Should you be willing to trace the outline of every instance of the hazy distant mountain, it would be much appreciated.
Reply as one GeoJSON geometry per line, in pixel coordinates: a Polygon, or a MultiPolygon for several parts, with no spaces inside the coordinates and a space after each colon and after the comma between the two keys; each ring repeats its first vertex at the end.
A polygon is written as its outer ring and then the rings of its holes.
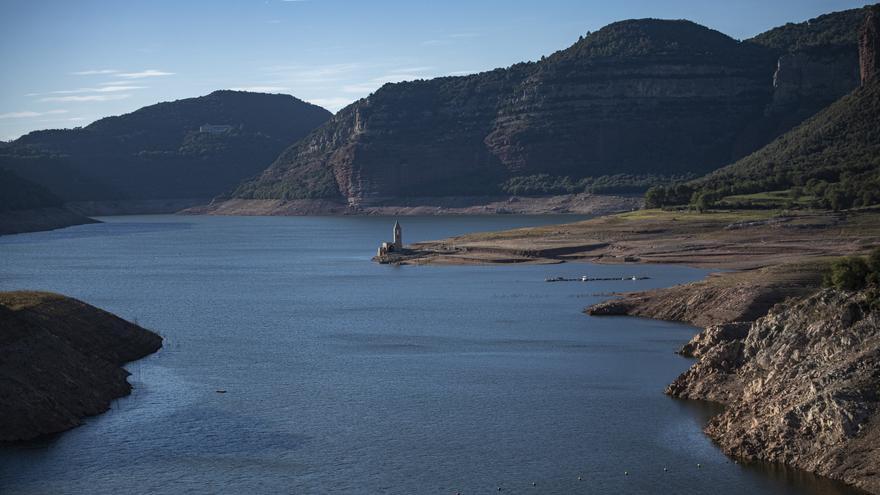
{"type": "Polygon", "coordinates": [[[145,199],[168,198],[209,198],[233,187],[240,181],[265,169],[281,151],[327,120],[332,115],[324,109],[289,96],[230,91],[216,91],[206,96],[161,103],[142,108],[129,114],[101,119],[83,128],[32,132],[0,148],[0,166],[14,171],[23,177],[43,185],[65,200],[145,199]]]}
{"type": "Polygon", "coordinates": [[[39,208],[58,207],[62,206],[62,200],[43,187],[30,181],[26,180],[7,170],[0,168],[0,212],[4,212],[39,208]]]}
{"type": "Polygon", "coordinates": [[[746,155],[858,86],[857,32],[864,14],[861,9],[828,15],[804,24],[783,26],[744,43],[688,21],[634,20],[615,23],[542,60],[464,77],[447,77],[385,85],[371,95],[345,108],[306,138],[286,150],[261,176],[240,186],[233,195],[240,198],[275,199],[330,198],[354,204],[380,202],[410,196],[489,194],[498,192],[500,183],[510,178],[543,174],[576,178],[612,174],[673,174],[710,171],[746,155]]]}
{"type": "Polygon", "coordinates": [[[55,229],[69,226],[96,222],[91,219],[62,207],[63,201],[44,187],[22,178],[7,170],[0,168],[0,235],[55,229]]]}

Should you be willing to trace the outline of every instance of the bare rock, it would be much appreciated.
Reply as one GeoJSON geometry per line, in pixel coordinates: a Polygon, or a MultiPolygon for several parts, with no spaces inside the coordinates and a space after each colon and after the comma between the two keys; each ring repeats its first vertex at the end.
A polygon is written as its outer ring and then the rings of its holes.
{"type": "Polygon", "coordinates": [[[727,405],[725,411],[711,420],[705,430],[728,454],[742,459],[780,462],[846,482],[875,493],[880,493],[880,442],[871,441],[880,437],[880,311],[872,310],[865,294],[823,290],[811,297],[778,305],[744,332],[742,325],[711,327],[686,346],[687,351],[701,359],[668,387],[667,393],[677,397],[717,401],[727,405]]]}
{"type": "Polygon", "coordinates": [[[876,79],[880,68],[880,8],[874,6],[869,10],[860,34],[859,43],[859,53],[861,81],[863,85],[876,79]]]}

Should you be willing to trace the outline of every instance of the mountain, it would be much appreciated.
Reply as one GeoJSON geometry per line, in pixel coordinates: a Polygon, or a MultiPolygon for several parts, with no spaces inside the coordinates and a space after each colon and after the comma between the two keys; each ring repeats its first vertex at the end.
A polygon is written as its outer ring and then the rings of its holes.
{"type": "Polygon", "coordinates": [[[650,207],[694,203],[709,206],[718,204],[729,207],[778,206],[782,203],[836,209],[880,204],[880,130],[877,126],[880,115],[880,8],[876,7],[862,18],[863,26],[859,49],[862,86],[756,152],[734,163],[686,184],[651,189],[646,198],[650,207]]]}
{"type": "Polygon", "coordinates": [[[30,209],[62,206],[62,200],[42,186],[26,180],[7,170],[0,168],[0,212],[4,212],[30,209]]]}
{"type": "Polygon", "coordinates": [[[95,223],[96,221],[67,209],[63,207],[63,201],[44,187],[22,178],[7,170],[0,168],[0,235],[55,229],[79,224],[95,223]]]}
{"type": "Polygon", "coordinates": [[[83,128],[35,131],[0,147],[0,166],[46,187],[65,201],[184,198],[209,198],[233,187],[242,180],[263,170],[287,146],[303,137],[332,116],[325,109],[306,103],[291,96],[230,91],[217,91],[205,96],[155,104],[128,114],[101,119],[83,128]],[[200,128],[207,124],[215,127],[200,128]]]}
{"type": "Polygon", "coordinates": [[[821,22],[783,27],[743,43],[692,22],[649,19],[616,22],[541,60],[473,75],[387,84],[373,94],[345,108],[303,140],[284,151],[272,165],[258,177],[242,184],[231,195],[236,198],[293,200],[308,198],[326,198],[356,206],[393,202],[407,197],[497,194],[503,181],[542,174],[579,178],[621,174],[649,174],[666,175],[708,172],[749,154],[858,85],[857,31],[863,12],[859,10],[822,16],[821,22]],[[835,50],[853,55],[834,57],[835,50]]]}

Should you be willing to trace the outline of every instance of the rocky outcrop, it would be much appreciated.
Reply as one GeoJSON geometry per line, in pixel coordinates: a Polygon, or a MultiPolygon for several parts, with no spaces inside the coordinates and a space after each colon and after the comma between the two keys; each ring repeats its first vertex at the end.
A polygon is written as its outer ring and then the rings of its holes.
{"type": "Polygon", "coordinates": [[[624,294],[616,298],[588,307],[585,312],[594,316],[611,316],[624,315],[683,322],[702,327],[732,323],[753,321],[765,315],[770,308],[789,297],[803,296],[819,285],[819,274],[804,273],[801,279],[792,281],[780,277],[776,270],[758,270],[751,273],[720,274],[703,281],[666,288],[624,294]]]}
{"type": "Polygon", "coordinates": [[[860,69],[861,81],[863,85],[876,80],[880,69],[880,7],[874,5],[868,12],[865,22],[860,34],[859,45],[860,69]]]}
{"type": "Polygon", "coordinates": [[[873,307],[865,294],[824,290],[810,297],[778,305],[765,316],[750,324],[719,325],[708,328],[683,348],[682,352],[700,359],[695,365],[668,387],[667,392],[675,397],[716,401],[726,405],[725,411],[711,420],[705,430],[728,454],[740,459],[779,462],[843,481],[874,493],[880,493],[880,336],[880,312],[873,307]]]}
{"type": "Polygon", "coordinates": [[[234,198],[291,200],[330,198],[358,207],[417,196],[453,196],[497,194],[500,183],[507,178],[541,173],[582,177],[619,173],[660,174],[710,171],[744,156],[858,85],[857,24],[852,19],[864,17],[849,10],[818,23],[819,33],[810,27],[761,42],[741,42],[691,22],[647,19],[617,22],[542,60],[464,77],[446,77],[384,85],[377,92],[343,109],[326,124],[281,155],[260,177],[243,184],[233,193],[234,198]],[[831,46],[819,41],[795,49],[791,43],[804,38],[824,40],[828,30],[835,31],[831,46]]]}
{"type": "Polygon", "coordinates": [[[132,387],[127,381],[128,372],[121,368],[121,364],[141,358],[160,349],[163,339],[151,332],[83,302],[56,294],[20,291],[16,292],[0,292],[0,419],[0,442],[22,441],[66,430],[81,424],[83,417],[97,414],[109,409],[112,400],[130,393],[132,387]]]}

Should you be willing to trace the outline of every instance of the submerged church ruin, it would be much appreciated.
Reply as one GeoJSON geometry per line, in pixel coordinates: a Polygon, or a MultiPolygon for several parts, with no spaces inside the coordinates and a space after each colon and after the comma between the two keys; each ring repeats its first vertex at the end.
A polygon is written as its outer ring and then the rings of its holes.
{"type": "Polygon", "coordinates": [[[380,257],[386,256],[391,253],[401,252],[403,248],[402,235],[402,229],[398,221],[395,221],[393,229],[393,240],[389,242],[382,242],[378,249],[377,256],[380,257]]]}

